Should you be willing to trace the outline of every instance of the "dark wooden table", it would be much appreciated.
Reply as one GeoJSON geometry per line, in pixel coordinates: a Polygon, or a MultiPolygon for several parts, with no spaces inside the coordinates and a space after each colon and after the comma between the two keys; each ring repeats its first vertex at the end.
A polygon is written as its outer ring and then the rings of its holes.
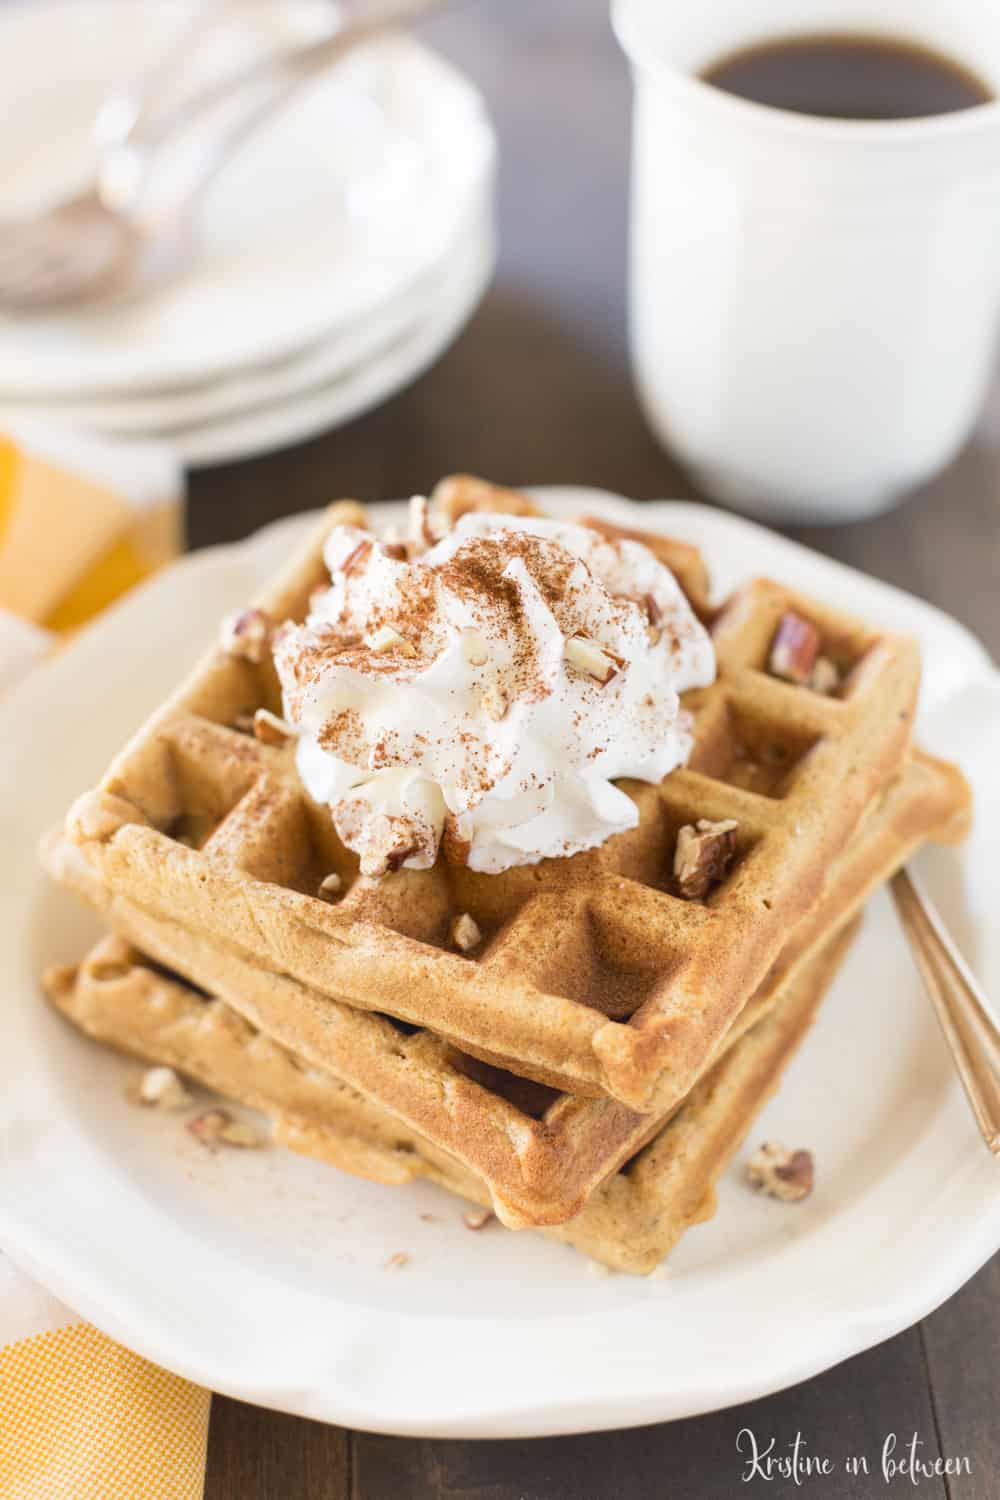
{"type": "MultiPolygon", "coordinates": [[[[695,493],[643,427],[629,379],[625,335],[625,266],[629,84],[600,0],[479,0],[438,19],[426,33],[481,84],[499,127],[502,156],[501,205],[502,252],[497,282],[466,332],[433,371],[381,409],[310,444],[192,476],[189,533],[193,547],[236,538],[269,520],[348,494],[378,500],[429,488],[442,473],[466,468],[512,483],[583,482],[644,498],[695,493]]],[[[406,1500],[448,1496],[476,1500],[716,1500],[741,1493],[865,1497],[913,1489],[901,1476],[886,1488],[876,1462],[885,1436],[896,1432],[901,1447],[918,1434],[921,1458],[968,1458],[972,1474],[921,1480],[919,1494],[939,1500],[996,1500],[1000,1495],[1000,1412],[994,1379],[1000,1364],[1000,1263],[998,1259],[923,1324],[799,1387],[746,1407],[660,1427],[532,1442],[486,1443],[401,1440],[329,1428],[216,1398],[211,1429],[206,1500],[406,1500]],[[831,1478],[742,1482],[735,1437],[745,1425],[785,1447],[801,1431],[805,1452],[830,1454],[839,1465],[831,1478]],[[839,1467],[847,1453],[868,1453],[874,1472],[853,1480],[839,1467]]],[[[949,470],[894,513],[868,524],[796,532],[810,545],[933,600],[957,615],[1000,652],[1000,395],[971,444],[949,470]]],[[[474,1377],[476,1351],[456,1351],[474,1377]]]]}

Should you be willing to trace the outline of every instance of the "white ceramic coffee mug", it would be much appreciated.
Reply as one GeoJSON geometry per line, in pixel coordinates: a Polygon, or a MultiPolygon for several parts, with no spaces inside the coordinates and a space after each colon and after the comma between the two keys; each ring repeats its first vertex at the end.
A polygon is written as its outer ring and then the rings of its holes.
{"type": "Polygon", "coordinates": [[[964,63],[1000,94],[1000,6],[969,0],[613,0],[614,26],[634,66],[635,86],[630,314],[633,362],[641,398],[651,426],[711,495],[767,518],[845,520],[876,513],[945,464],[968,436],[986,392],[1000,319],[1000,102],[941,116],[879,122],[821,119],[749,103],[700,81],[695,74],[737,47],[807,32],[853,32],[912,39],[964,63]]]}

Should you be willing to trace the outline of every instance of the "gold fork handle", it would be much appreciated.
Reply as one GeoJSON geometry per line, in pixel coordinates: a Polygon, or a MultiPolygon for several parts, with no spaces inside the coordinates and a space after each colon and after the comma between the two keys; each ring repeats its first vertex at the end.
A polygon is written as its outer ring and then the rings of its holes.
{"type": "Polygon", "coordinates": [[[1000,1030],[983,993],[947,931],[938,913],[915,879],[904,868],[892,878],[891,888],[897,911],[927,993],[932,1002],[971,1107],[987,1147],[1000,1156],[1000,1030]]]}

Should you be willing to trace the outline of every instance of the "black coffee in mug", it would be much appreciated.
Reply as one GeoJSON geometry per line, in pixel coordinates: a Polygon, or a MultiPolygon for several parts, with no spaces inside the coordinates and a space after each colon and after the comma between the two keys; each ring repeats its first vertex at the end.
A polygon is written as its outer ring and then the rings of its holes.
{"type": "Polygon", "coordinates": [[[755,44],[730,53],[701,72],[702,80],[741,98],[783,110],[815,116],[862,120],[891,120],[946,114],[990,102],[994,93],[974,72],[946,55],[903,39],[833,33],[789,37],[755,44]]]}

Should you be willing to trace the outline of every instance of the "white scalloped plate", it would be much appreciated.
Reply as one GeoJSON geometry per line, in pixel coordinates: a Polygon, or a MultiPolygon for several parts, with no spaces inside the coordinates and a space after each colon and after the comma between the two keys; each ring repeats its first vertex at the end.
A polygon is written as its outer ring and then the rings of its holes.
{"type": "MultiPolygon", "coordinates": [[[[134,1068],[81,1040],[43,1006],[36,979],[43,964],[80,955],[92,922],[35,871],[34,843],[202,649],[221,613],[248,597],[309,524],[298,517],[241,544],[190,557],[136,593],[0,706],[3,865],[0,940],[8,961],[0,1033],[0,1245],[16,1262],[108,1333],[172,1370],[245,1399],[360,1428],[397,1433],[473,1437],[528,1436],[625,1426],[690,1415],[762,1395],[807,1377],[907,1326],[945,1299],[1000,1246],[1000,1169],[980,1143],[885,898],[880,896],[817,1025],[757,1130],[815,1150],[819,1185],[805,1205],[783,1205],[749,1194],[735,1165],[722,1184],[718,1215],[681,1242],[667,1280],[593,1279],[575,1252],[528,1234],[466,1231],[456,1202],[432,1187],[382,1188],[279,1151],[209,1156],[171,1119],[139,1114],[123,1098],[134,1068]],[[411,1255],[405,1270],[383,1268],[395,1251],[411,1255]]],[[[1000,928],[992,911],[1000,846],[1000,687],[987,654],[960,625],[921,602],[740,520],[687,503],[630,506],[603,494],[564,490],[544,495],[553,510],[606,509],[700,542],[721,590],[752,573],[768,572],[871,619],[918,633],[928,666],[921,729],[926,744],[960,758],[977,789],[977,830],[961,853],[934,851],[920,860],[921,871],[986,986],[1000,994],[1000,928]]]]}
{"type": "Polygon", "coordinates": [[[159,393],[89,397],[52,403],[27,402],[20,405],[0,398],[1,419],[34,416],[58,426],[95,430],[126,438],[170,435],[249,416],[262,408],[273,407],[337,381],[349,380],[369,363],[413,335],[422,324],[429,324],[456,284],[468,279],[468,266],[485,262],[493,236],[492,213],[492,181],[488,179],[443,261],[406,291],[327,337],[317,339],[285,359],[240,370],[229,377],[159,393]]]}
{"type": "MultiPolygon", "coordinates": [[[[179,460],[190,467],[242,460],[332,430],[388,400],[431,366],[457,337],[475,311],[492,277],[496,252],[492,228],[482,223],[470,240],[454,258],[442,283],[428,286],[420,312],[409,326],[359,361],[329,378],[320,369],[333,354],[332,364],[341,365],[341,350],[333,346],[318,348],[301,360],[232,384],[243,385],[251,408],[173,428],[159,437],[179,460]]],[[[24,422],[26,415],[57,425],[61,418],[57,409],[7,405],[0,400],[0,421],[24,422]]]]}

